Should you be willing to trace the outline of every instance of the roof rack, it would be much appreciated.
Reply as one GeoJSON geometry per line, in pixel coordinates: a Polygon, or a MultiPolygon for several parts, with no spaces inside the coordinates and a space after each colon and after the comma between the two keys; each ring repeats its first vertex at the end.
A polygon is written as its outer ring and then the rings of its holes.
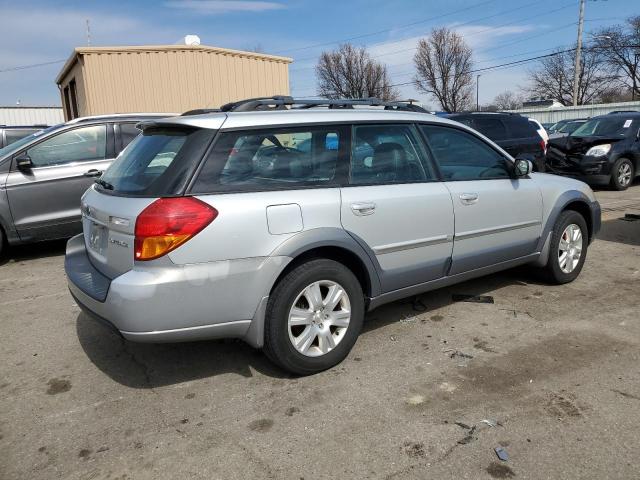
{"type": "Polygon", "coordinates": [[[195,109],[187,111],[181,114],[180,116],[188,116],[204,114],[220,112],[222,110],[218,108],[202,108],[200,109],[195,109]]]}
{"type": "Polygon", "coordinates": [[[376,98],[358,99],[297,99],[290,96],[274,96],[272,97],[264,97],[252,98],[226,104],[220,107],[219,111],[226,112],[246,112],[270,110],[287,110],[293,108],[302,109],[306,109],[318,107],[326,107],[330,109],[352,109],[356,106],[377,106],[382,107],[386,110],[406,111],[424,113],[429,113],[426,109],[414,104],[414,100],[398,101],[384,101],[376,98]]]}

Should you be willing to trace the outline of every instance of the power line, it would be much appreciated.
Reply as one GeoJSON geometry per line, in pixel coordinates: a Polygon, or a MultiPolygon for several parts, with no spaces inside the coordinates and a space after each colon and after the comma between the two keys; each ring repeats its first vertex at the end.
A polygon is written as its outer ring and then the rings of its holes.
{"type": "Polygon", "coordinates": [[[490,0],[478,3],[462,9],[457,10],[444,14],[417,21],[391,28],[368,33],[333,41],[289,49],[287,49],[275,52],[277,54],[300,51],[346,42],[393,31],[440,19],[457,13],[465,12],[471,9],[491,3],[495,2],[497,0],[490,0]]]}
{"type": "MultiPolygon", "coordinates": [[[[547,16],[552,13],[574,6],[572,2],[553,10],[547,11],[533,16],[508,22],[467,34],[465,38],[495,30],[502,27],[511,26],[519,22],[543,16],[547,16]]],[[[474,19],[464,23],[456,25],[454,28],[458,28],[491,18],[515,11],[531,5],[537,5],[539,2],[534,2],[508,11],[504,11],[497,14],[485,17],[474,19]]],[[[417,49],[417,47],[412,47],[385,53],[372,56],[373,59],[417,49]]],[[[401,39],[388,42],[383,42],[367,45],[367,47],[374,47],[380,45],[391,45],[395,43],[399,43],[413,37],[406,37],[401,39]]],[[[314,65],[309,67],[304,67],[291,69],[290,72],[294,72],[313,69],[314,65]]],[[[316,59],[316,56],[295,60],[299,62],[316,59]]],[[[542,34],[543,35],[555,30],[549,30],[542,34]]],[[[576,22],[573,22],[569,25],[573,25],[576,22]]],[[[566,28],[564,26],[559,28],[566,28]]]]}
{"type": "Polygon", "coordinates": [[[57,60],[53,61],[34,64],[19,66],[12,67],[4,69],[0,69],[0,73],[15,71],[33,68],[49,65],[66,62],[66,59],[62,60],[57,60]]]}

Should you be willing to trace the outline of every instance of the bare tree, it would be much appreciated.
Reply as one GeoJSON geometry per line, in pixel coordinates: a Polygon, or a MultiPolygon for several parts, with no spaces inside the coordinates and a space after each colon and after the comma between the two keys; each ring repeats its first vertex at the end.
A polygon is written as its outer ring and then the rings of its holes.
{"type": "Polygon", "coordinates": [[[420,40],[414,59],[416,70],[415,82],[418,90],[434,97],[439,103],[442,109],[448,112],[453,112],[463,110],[472,106],[473,100],[472,52],[465,42],[462,36],[444,27],[433,30],[428,38],[420,40]]]}
{"type": "Polygon", "coordinates": [[[375,97],[384,100],[394,100],[398,98],[398,93],[391,84],[386,65],[373,60],[364,47],[355,47],[350,44],[343,44],[335,51],[322,53],[316,67],[316,73],[318,81],[318,92],[320,96],[332,99],[339,98],[366,98],[375,97]]]}
{"type": "MultiPolygon", "coordinates": [[[[575,59],[575,50],[566,51],[558,50],[552,55],[541,59],[538,65],[529,72],[530,78],[530,84],[525,90],[533,96],[557,101],[564,105],[572,105],[573,93],[573,82],[575,59]]],[[[578,86],[578,104],[582,105],[598,101],[602,95],[611,85],[611,81],[618,77],[608,72],[599,50],[587,46],[583,51],[578,86]]]]}
{"type": "Polygon", "coordinates": [[[509,90],[506,90],[495,97],[493,101],[493,105],[499,110],[514,110],[522,107],[523,99],[521,95],[509,90]]]}
{"type": "Polygon", "coordinates": [[[617,25],[599,30],[592,34],[593,47],[599,50],[608,66],[621,77],[617,80],[630,90],[632,99],[638,98],[640,94],[640,16],[629,17],[624,25],[617,25]]]}

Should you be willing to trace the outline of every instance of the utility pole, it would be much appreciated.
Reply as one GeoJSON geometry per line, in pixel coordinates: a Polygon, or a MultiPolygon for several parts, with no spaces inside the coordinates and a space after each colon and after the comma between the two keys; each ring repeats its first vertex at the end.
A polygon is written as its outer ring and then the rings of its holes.
{"type": "Polygon", "coordinates": [[[90,46],[91,44],[90,22],[90,20],[88,19],[86,19],[86,30],[87,46],[90,46]]]}
{"type": "Polygon", "coordinates": [[[477,73],[476,78],[476,111],[480,111],[479,106],[479,79],[481,75],[477,73]]]}
{"type": "Polygon", "coordinates": [[[576,48],[575,57],[574,79],[573,92],[573,106],[577,106],[578,102],[578,92],[581,63],[582,37],[583,33],[584,15],[585,4],[586,0],[580,0],[577,44],[576,48]]]}

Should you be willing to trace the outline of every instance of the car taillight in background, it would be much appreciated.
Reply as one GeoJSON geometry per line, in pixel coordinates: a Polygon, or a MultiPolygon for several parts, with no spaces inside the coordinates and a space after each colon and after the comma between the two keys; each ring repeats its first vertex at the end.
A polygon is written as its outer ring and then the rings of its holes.
{"type": "Polygon", "coordinates": [[[218,215],[218,211],[211,206],[193,197],[178,197],[176,198],[160,198],[145,208],[136,219],[135,232],[135,260],[150,260],[158,258],[168,253],[184,243],[208,226],[218,215]]]}
{"type": "Polygon", "coordinates": [[[547,146],[547,145],[544,139],[541,139],[540,141],[540,145],[542,150],[544,154],[546,154],[547,146]]]}

